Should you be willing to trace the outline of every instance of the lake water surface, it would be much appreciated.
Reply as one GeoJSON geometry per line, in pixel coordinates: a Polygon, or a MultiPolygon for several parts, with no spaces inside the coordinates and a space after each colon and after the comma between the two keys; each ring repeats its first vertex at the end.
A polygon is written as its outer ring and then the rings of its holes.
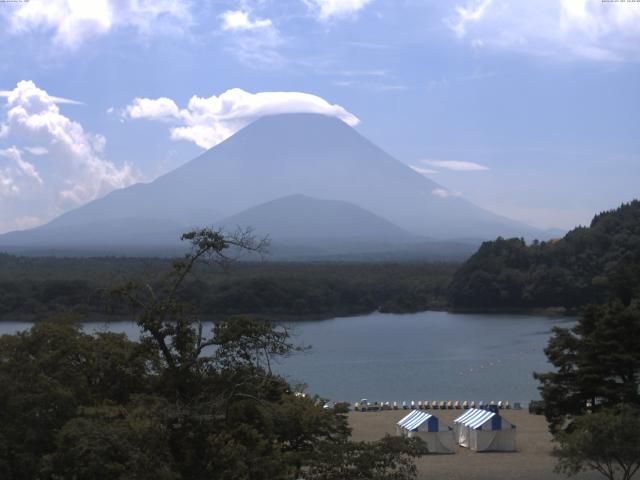
{"type": "MultiPolygon", "coordinates": [[[[377,400],[501,400],[527,402],[538,397],[537,383],[532,376],[532,371],[546,371],[550,369],[543,352],[553,325],[570,326],[574,322],[561,319],[535,316],[482,314],[457,314],[430,311],[413,314],[388,314],[374,313],[362,316],[337,318],[328,320],[290,323],[295,343],[313,346],[311,351],[282,360],[276,368],[292,382],[308,383],[308,391],[336,400],[356,401],[362,398],[377,400]]],[[[140,333],[135,323],[118,321],[109,324],[85,323],[85,330],[89,332],[107,328],[113,331],[125,332],[134,339],[140,333]]],[[[0,322],[0,333],[10,333],[28,328],[29,324],[14,322],[0,322]]]]}

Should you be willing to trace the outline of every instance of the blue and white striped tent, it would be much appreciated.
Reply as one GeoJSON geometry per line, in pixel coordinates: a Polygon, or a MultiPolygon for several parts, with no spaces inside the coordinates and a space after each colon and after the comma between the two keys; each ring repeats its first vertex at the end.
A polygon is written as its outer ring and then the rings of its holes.
{"type": "Polygon", "coordinates": [[[509,422],[497,413],[481,409],[470,409],[462,415],[454,420],[454,426],[455,436],[458,444],[476,451],[516,451],[516,427],[509,422]]]}
{"type": "Polygon", "coordinates": [[[434,453],[455,453],[455,439],[453,429],[447,425],[439,421],[438,417],[422,411],[414,410],[397,422],[397,433],[400,435],[405,435],[409,437],[418,437],[424,440],[427,444],[429,452],[434,453]]]}

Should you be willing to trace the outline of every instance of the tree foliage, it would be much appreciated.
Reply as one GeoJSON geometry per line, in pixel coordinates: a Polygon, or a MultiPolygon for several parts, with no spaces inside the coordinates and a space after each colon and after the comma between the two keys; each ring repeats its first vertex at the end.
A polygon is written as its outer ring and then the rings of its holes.
{"type": "MultiPolygon", "coordinates": [[[[414,312],[427,309],[441,309],[446,306],[447,286],[458,264],[427,262],[366,263],[346,262],[236,262],[228,272],[205,262],[198,262],[183,283],[179,296],[181,300],[194,306],[203,316],[221,318],[231,315],[260,315],[272,318],[323,318],[367,313],[377,310],[395,313],[414,312]]],[[[160,288],[168,269],[172,269],[172,259],[163,258],[92,257],[88,258],[19,257],[0,253],[0,320],[18,318],[35,321],[55,313],[72,311],[85,316],[104,315],[108,308],[115,314],[127,315],[128,307],[123,302],[113,303],[105,294],[113,283],[121,283],[126,279],[160,288]]]]}
{"type": "Polygon", "coordinates": [[[410,479],[416,474],[412,459],[426,451],[423,442],[388,438],[371,444],[350,442],[346,415],[332,409],[324,409],[321,398],[295,395],[290,385],[270,368],[275,358],[295,353],[297,347],[291,344],[287,330],[267,322],[238,317],[216,322],[212,332],[205,331],[195,308],[184,300],[183,288],[196,263],[207,259],[226,266],[233,248],[261,251],[263,245],[245,231],[229,237],[208,228],[183,235],[193,249],[156,283],[128,282],[113,290],[114,295],[126,299],[135,312],[142,334],[140,341],[131,341],[123,335],[105,333],[85,334],[76,323],[60,319],[41,323],[26,332],[0,338],[0,470],[3,480],[62,479],[89,480],[204,479],[263,480],[309,478],[383,478],[410,479]]]}
{"type": "Polygon", "coordinates": [[[416,438],[393,437],[388,435],[376,442],[365,442],[331,443],[323,445],[320,450],[320,454],[315,457],[304,477],[310,480],[407,480],[415,477],[417,470],[413,459],[428,453],[426,443],[416,438]]]}
{"type": "Polygon", "coordinates": [[[612,408],[604,409],[599,412],[585,415],[575,420],[570,431],[562,432],[556,436],[557,446],[554,450],[554,454],[558,459],[557,471],[571,476],[586,470],[594,470],[600,473],[609,480],[629,480],[640,470],[640,410],[626,405],[620,405],[612,408]]]}
{"type": "Polygon", "coordinates": [[[123,335],[111,333],[88,335],[82,332],[78,325],[66,319],[56,318],[34,326],[30,331],[0,337],[0,463],[9,473],[1,478],[14,479],[29,479],[38,478],[44,456],[52,452],[58,432],[75,417],[81,407],[97,405],[106,402],[126,405],[132,395],[145,394],[151,387],[148,376],[149,366],[155,360],[153,352],[146,351],[138,344],[131,342],[123,335]]]}
{"type": "Polygon", "coordinates": [[[631,300],[628,305],[618,299],[613,299],[603,306],[590,306],[572,329],[555,328],[545,352],[555,371],[533,374],[540,382],[540,389],[544,402],[544,411],[558,447],[554,450],[558,460],[557,471],[573,475],[585,470],[596,470],[609,479],[621,478],[627,480],[635,474],[640,466],[640,338],[640,300],[631,300]]]}
{"type": "Polygon", "coordinates": [[[640,303],[637,299],[626,306],[620,300],[613,300],[603,306],[593,306],[587,309],[583,316],[572,329],[555,328],[545,352],[555,371],[535,374],[540,383],[540,391],[545,404],[545,413],[554,433],[573,418],[582,415],[588,411],[623,403],[640,406],[640,303]]]}
{"type": "Polygon", "coordinates": [[[535,241],[528,246],[523,239],[498,239],[492,242],[485,242],[480,248],[455,274],[450,286],[450,303],[456,308],[508,309],[558,307],[575,310],[592,303],[602,303],[612,296],[618,297],[627,305],[634,296],[640,295],[640,200],[635,200],[616,209],[596,215],[588,228],[578,227],[559,240],[546,242],[535,241]]]}

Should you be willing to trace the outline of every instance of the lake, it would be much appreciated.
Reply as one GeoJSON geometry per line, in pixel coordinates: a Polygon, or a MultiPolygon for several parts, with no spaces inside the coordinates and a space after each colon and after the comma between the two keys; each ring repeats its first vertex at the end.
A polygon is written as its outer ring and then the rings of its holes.
{"type": "MultiPolygon", "coordinates": [[[[282,360],[276,368],[292,382],[308,383],[308,391],[335,400],[355,401],[365,397],[371,400],[484,400],[506,400],[525,403],[538,397],[537,383],[532,376],[532,371],[546,371],[550,369],[543,351],[547,344],[553,325],[572,326],[573,320],[534,316],[497,314],[458,314],[428,311],[414,314],[388,314],[374,313],[362,316],[290,323],[295,343],[313,346],[311,351],[282,360]]],[[[124,332],[134,339],[138,336],[139,329],[134,323],[118,321],[108,324],[109,330],[124,332]]],[[[0,322],[0,335],[28,328],[29,324],[17,322],[0,322]]],[[[105,324],[85,323],[85,330],[89,332],[107,328],[105,324]]]]}

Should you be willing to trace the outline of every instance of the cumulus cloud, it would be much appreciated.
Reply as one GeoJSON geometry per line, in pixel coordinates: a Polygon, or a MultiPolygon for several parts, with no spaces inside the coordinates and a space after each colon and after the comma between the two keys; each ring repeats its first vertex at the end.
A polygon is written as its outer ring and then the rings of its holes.
{"type": "Polygon", "coordinates": [[[449,190],[442,188],[434,188],[431,193],[435,196],[441,198],[459,197],[463,195],[459,192],[453,192],[449,190]]]}
{"type": "Polygon", "coordinates": [[[0,230],[8,230],[29,224],[24,219],[46,221],[63,212],[101,196],[114,189],[126,186],[134,182],[136,178],[128,164],[119,167],[103,157],[106,140],[103,136],[86,132],[81,125],[62,114],[55,99],[31,81],[20,81],[7,97],[6,112],[0,120],[0,130],[4,133],[0,140],[0,186],[3,198],[0,202],[0,230]],[[25,155],[30,155],[29,160],[25,160],[25,155]]]}
{"type": "Polygon", "coordinates": [[[22,152],[14,146],[6,149],[0,149],[0,155],[13,161],[15,174],[25,176],[35,181],[41,186],[43,183],[41,176],[33,164],[27,161],[22,158],[22,152]]]}
{"type": "Polygon", "coordinates": [[[253,121],[264,116],[287,113],[317,113],[335,117],[352,126],[359,123],[359,119],[339,105],[331,104],[320,97],[308,93],[296,92],[262,92],[254,94],[235,87],[217,96],[213,96],[206,98],[194,96],[190,99],[186,108],[180,109],[174,116],[174,109],[167,106],[174,102],[168,98],[150,99],[135,98],[124,110],[125,118],[142,118],[165,121],[171,120],[177,125],[170,128],[171,139],[190,141],[205,149],[213,147],[253,121]]]}
{"type": "Polygon", "coordinates": [[[369,4],[372,0],[305,0],[307,4],[308,4],[321,20],[327,20],[335,18],[339,19],[352,16],[369,4]]]}
{"type": "Polygon", "coordinates": [[[485,171],[490,169],[483,165],[477,163],[465,161],[445,160],[422,160],[422,163],[436,168],[449,170],[460,171],[485,171]]]}
{"type": "Polygon", "coordinates": [[[189,5],[185,0],[49,0],[25,2],[11,8],[10,28],[13,33],[19,34],[34,31],[42,31],[51,34],[55,43],[73,49],[77,48],[89,38],[106,34],[117,28],[131,28],[141,34],[148,35],[155,32],[179,29],[179,25],[188,24],[191,20],[189,5]]]}
{"type": "Polygon", "coordinates": [[[165,97],[161,97],[155,100],[144,98],[136,98],[131,105],[126,107],[125,116],[133,119],[144,118],[150,118],[160,120],[169,120],[175,118],[179,118],[180,114],[177,104],[171,99],[165,97]]]}
{"type": "Polygon", "coordinates": [[[631,2],[604,2],[593,0],[542,0],[534,2],[519,2],[507,0],[471,0],[463,5],[458,5],[445,22],[459,38],[466,40],[475,48],[489,48],[511,50],[538,55],[588,59],[596,61],[613,61],[636,60],[640,57],[640,4],[631,2]]]}

